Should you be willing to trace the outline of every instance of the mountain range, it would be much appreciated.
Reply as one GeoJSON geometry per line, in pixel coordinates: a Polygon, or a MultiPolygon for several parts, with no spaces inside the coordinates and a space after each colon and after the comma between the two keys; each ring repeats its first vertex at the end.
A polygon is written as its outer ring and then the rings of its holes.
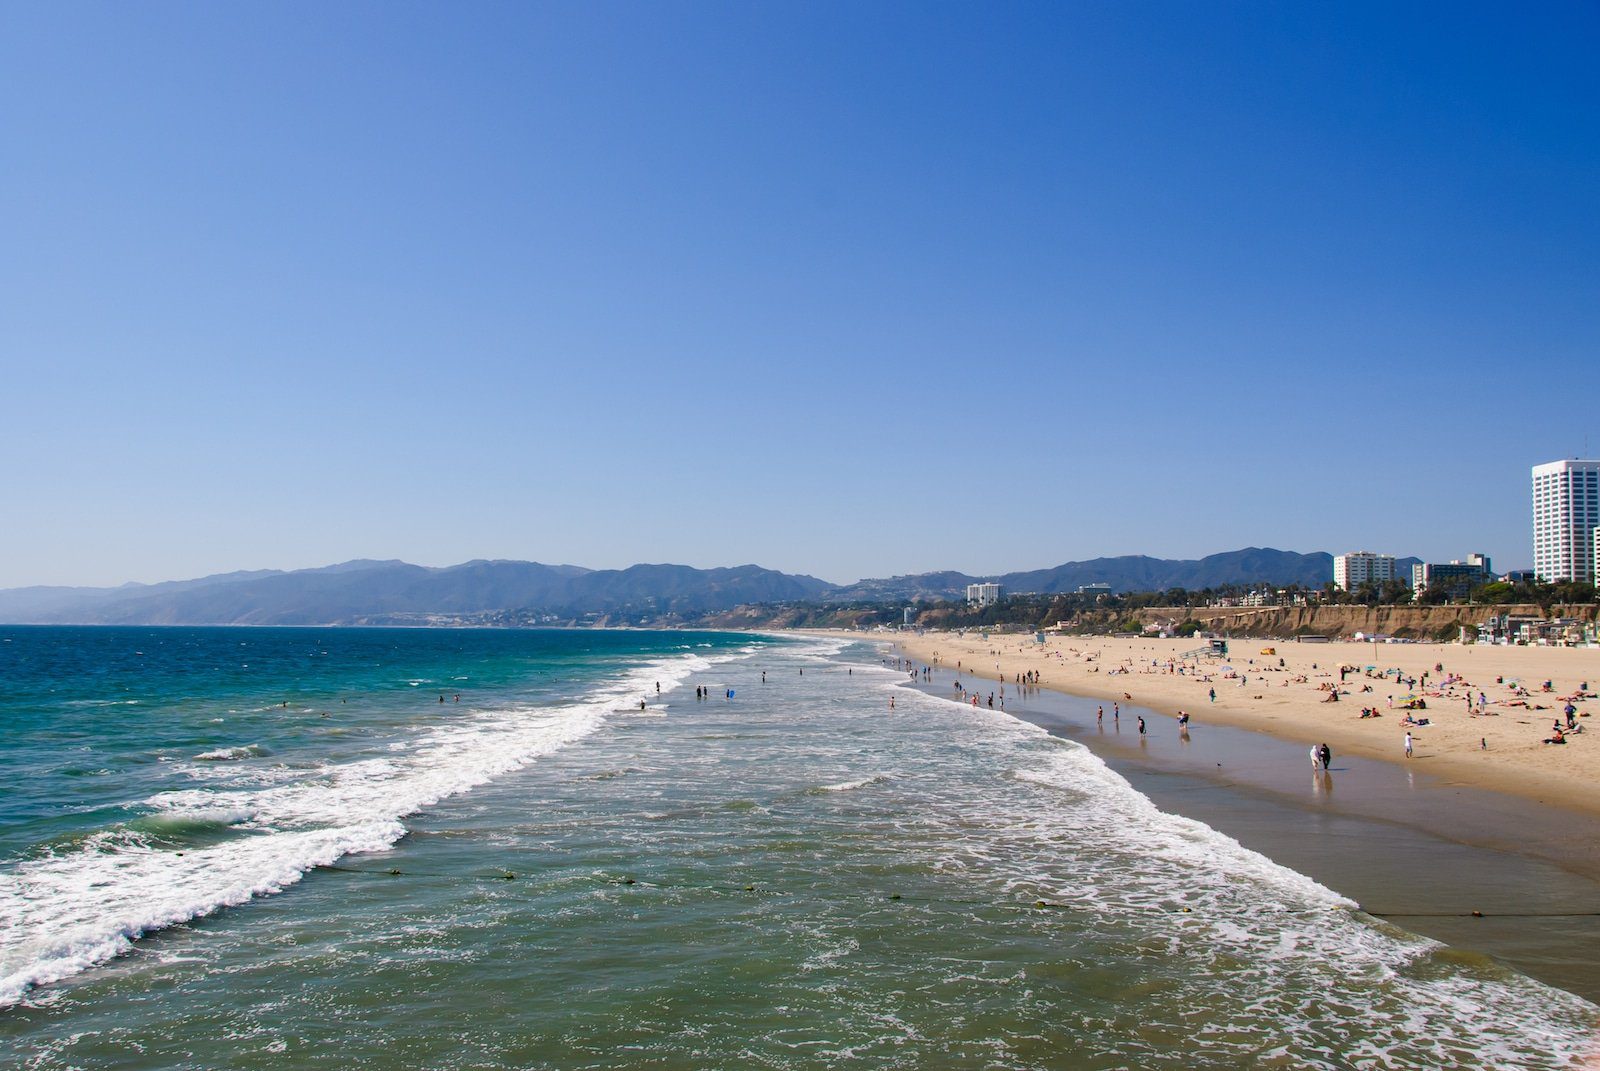
{"type": "MultiPolygon", "coordinates": [[[[515,611],[519,620],[572,620],[613,615],[645,616],[657,620],[681,619],[755,603],[907,601],[962,597],[966,584],[996,580],[1009,592],[1061,593],[1092,584],[1108,584],[1113,591],[1191,589],[1259,583],[1319,587],[1332,577],[1332,555],[1249,548],[1189,561],[1127,556],[1066,563],[1049,569],[977,577],[949,571],[859,581],[845,586],[750,565],[710,569],[668,564],[640,564],[619,571],[505,560],[480,560],[435,569],[397,561],[358,560],[317,569],[244,571],[149,585],[129,584],[112,588],[34,587],[0,590],[0,620],[8,623],[321,625],[326,624],[396,624],[478,619],[515,611]]],[[[1416,558],[1396,562],[1406,576],[1416,558]]]]}

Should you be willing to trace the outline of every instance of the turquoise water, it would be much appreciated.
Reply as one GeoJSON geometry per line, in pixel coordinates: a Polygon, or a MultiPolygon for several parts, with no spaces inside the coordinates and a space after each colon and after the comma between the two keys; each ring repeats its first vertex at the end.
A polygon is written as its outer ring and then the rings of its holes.
{"type": "Polygon", "coordinates": [[[707,1068],[1560,1067],[1587,1050],[1600,1012],[1587,1002],[1366,918],[1340,896],[1196,823],[1161,812],[1085,749],[1008,717],[907,690],[869,646],[724,634],[414,630],[87,629],[0,629],[5,708],[0,761],[0,1062],[27,1067],[707,1068]]]}

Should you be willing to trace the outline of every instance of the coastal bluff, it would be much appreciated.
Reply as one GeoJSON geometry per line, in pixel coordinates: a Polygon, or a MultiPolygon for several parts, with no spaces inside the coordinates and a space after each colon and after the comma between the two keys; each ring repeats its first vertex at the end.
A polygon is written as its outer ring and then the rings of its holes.
{"type": "Polygon", "coordinates": [[[1472,629],[1498,615],[1566,618],[1586,622],[1600,620],[1600,604],[1512,605],[1476,604],[1470,605],[1416,606],[1390,605],[1333,605],[1249,608],[1151,607],[1105,614],[1085,614],[1076,621],[1063,622],[1087,630],[1107,628],[1109,617],[1124,622],[1133,617],[1145,626],[1197,621],[1207,631],[1232,635],[1271,638],[1313,635],[1330,638],[1351,636],[1357,633],[1421,640],[1455,640],[1463,626],[1472,629]]]}

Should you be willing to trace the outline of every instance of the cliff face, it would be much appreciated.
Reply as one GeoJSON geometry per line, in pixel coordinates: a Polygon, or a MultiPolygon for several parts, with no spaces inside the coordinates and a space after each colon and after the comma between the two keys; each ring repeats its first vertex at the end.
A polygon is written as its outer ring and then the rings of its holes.
{"type": "Polygon", "coordinates": [[[1356,632],[1416,639],[1455,639],[1462,625],[1473,627],[1497,614],[1562,617],[1588,621],[1600,620],[1600,604],[1558,605],[1547,609],[1534,605],[1410,606],[1331,606],[1248,609],[1234,608],[1187,609],[1182,607],[1142,609],[1135,614],[1143,623],[1176,622],[1191,619],[1201,622],[1207,630],[1245,636],[1284,637],[1300,634],[1346,637],[1356,632]]]}

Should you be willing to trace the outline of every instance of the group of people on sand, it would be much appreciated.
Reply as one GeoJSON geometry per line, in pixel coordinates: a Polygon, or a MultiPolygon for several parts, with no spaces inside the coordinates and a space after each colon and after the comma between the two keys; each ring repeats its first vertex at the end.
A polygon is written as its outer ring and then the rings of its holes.
{"type": "Polygon", "coordinates": [[[1577,711],[1573,702],[1569,700],[1563,709],[1565,720],[1565,726],[1560,718],[1555,719],[1552,726],[1552,737],[1542,739],[1542,743],[1563,745],[1567,743],[1567,736],[1582,732],[1583,728],[1576,720],[1577,711]]]}
{"type": "MultiPolygon", "coordinates": [[[[1511,709],[1546,710],[1537,699],[1552,696],[1563,702],[1562,715],[1553,724],[1544,744],[1564,745],[1583,728],[1577,719],[1589,716],[1577,710],[1577,701],[1600,698],[1589,691],[1590,683],[1585,679],[1571,695],[1559,695],[1554,680],[1541,681],[1533,692],[1519,680],[1498,676],[1493,679],[1498,693],[1492,698],[1486,688],[1477,688],[1459,671],[1446,671],[1441,662],[1420,672],[1369,665],[1311,663],[1309,669],[1288,665],[1285,659],[1248,659],[1248,665],[1221,666],[1215,675],[1199,665],[1187,665],[1175,658],[1129,656],[1104,672],[1117,674],[1150,673],[1187,677],[1206,688],[1209,702],[1217,703],[1216,679],[1236,681],[1239,687],[1249,688],[1254,673],[1264,685],[1268,674],[1279,673],[1282,688],[1309,685],[1321,693],[1323,703],[1336,703],[1359,692],[1361,705],[1358,716],[1361,720],[1385,717],[1377,702],[1375,682],[1409,690],[1412,694],[1391,694],[1386,697],[1387,707],[1401,710],[1400,727],[1404,728],[1404,753],[1407,760],[1415,756],[1415,741],[1411,729],[1430,726],[1430,719],[1414,713],[1427,710],[1432,699],[1435,710],[1444,709],[1447,701],[1461,701],[1471,717],[1493,716],[1511,709]],[[1497,689],[1504,688],[1511,694],[1502,696],[1497,689]]],[[[998,704],[993,693],[984,695],[956,684],[955,691],[967,703],[1004,707],[1004,683],[1018,685],[1022,691],[1041,682],[1039,671],[1013,672],[1009,683],[996,662],[1001,688],[998,704]]],[[[1332,749],[1321,743],[1310,751],[1315,768],[1327,771],[1332,749]]],[[[1074,660],[1097,663],[1103,652],[1069,648],[1074,660]]],[[[1189,714],[1179,710],[1178,725],[1186,739],[1189,714]]],[[[1068,660],[1061,650],[1047,653],[1059,662],[1068,660]]],[[[1113,722],[1118,721],[1118,705],[1113,703],[1113,722]]],[[[1488,738],[1482,738],[1479,749],[1488,750],[1488,738]]],[[[1104,706],[1097,711],[1097,722],[1103,722],[1104,706]]],[[[1101,672],[1100,665],[1087,666],[1088,672],[1101,672]]],[[[1144,735],[1147,726],[1139,718],[1139,732],[1144,735]]],[[[1132,695],[1124,691],[1122,700],[1132,702],[1132,695]]]]}

